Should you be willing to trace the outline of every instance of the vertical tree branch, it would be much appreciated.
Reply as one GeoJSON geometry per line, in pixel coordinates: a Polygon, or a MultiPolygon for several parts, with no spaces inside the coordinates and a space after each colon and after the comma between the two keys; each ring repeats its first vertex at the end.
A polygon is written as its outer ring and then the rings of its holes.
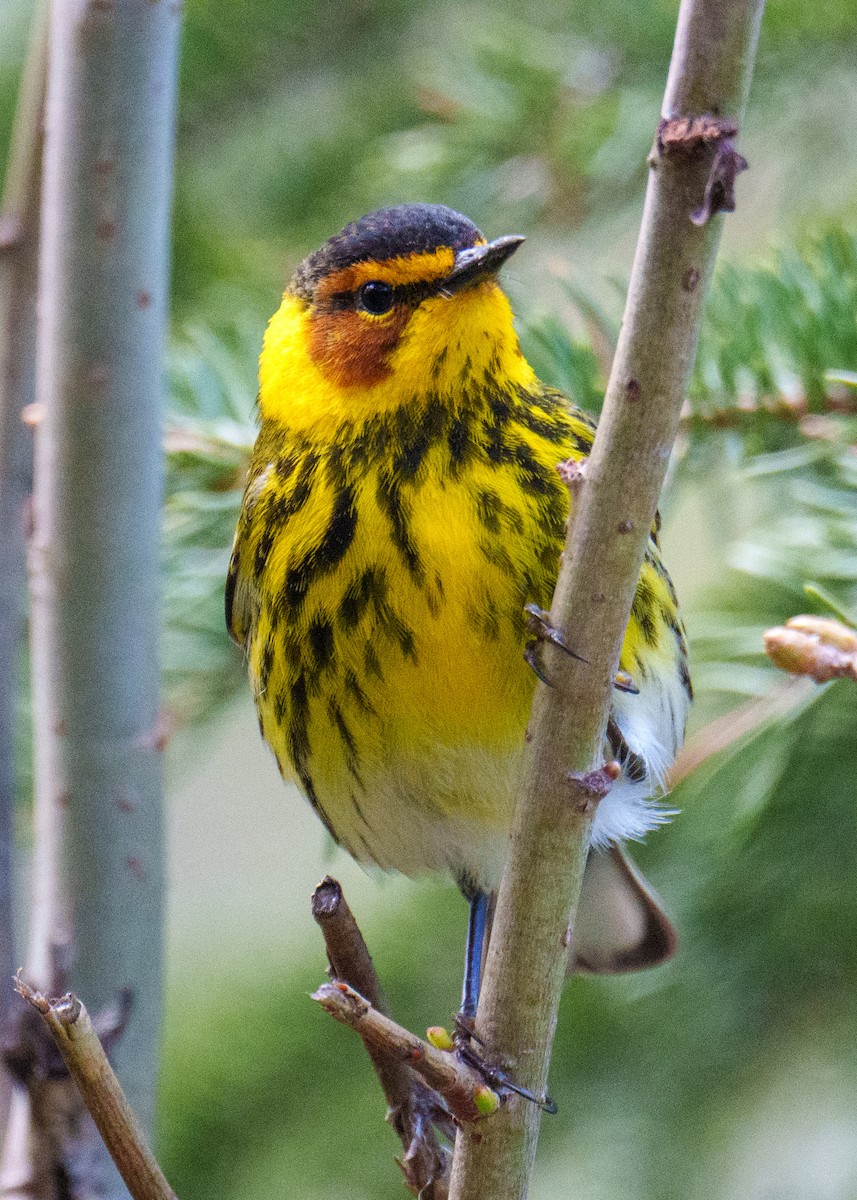
{"type": "MultiPolygon", "coordinates": [[[[20,413],[34,398],[35,311],[43,114],[47,52],[47,4],[41,3],[35,12],[27,59],[22,76],[8,164],[0,208],[0,546],[4,547],[0,564],[0,978],[7,980],[15,969],[13,880],[15,836],[17,692],[19,660],[24,631],[25,591],[25,509],[31,482],[31,440],[20,413]]],[[[0,986],[0,1033],[7,1031],[11,991],[0,986]]],[[[8,1103],[8,1082],[4,1072],[0,1092],[0,1133],[5,1128],[8,1103]]]]}
{"type": "MultiPolygon", "coordinates": [[[[530,751],[513,827],[511,851],[500,890],[476,1026],[487,1045],[510,1060],[517,1080],[539,1094],[544,1091],[567,954],[567,933],[579,897],[588,833],[599,792],[592,772],[603,756],[606,718],[623,635],[695,355],[704,298],[718,245],[720,217],[704,217],[729,206],[738,161],[728,155],[749,85],[764,0],[682,0],[658,143],[654,149],[644,212],[621,333],[593,451],[577,496],[577,507],[553,603],[552,620],[586,655],[586,663],[546,647],[547,671],[555,686],[538,688],[532,716],[530,751]],[[711,117],[700,126],[680,118],[711,117]],[[664,132],[677,137],[667,148],[664,132]]],[[[541,1113],[536,1106],[515,1099],[477,1131],[462,1129],[456,1142],[450,1200],[501,1200],[527,1195],[541,1113]]]]}
{"type": "MultiPolygon", "coordinates": [[[[110,1004],[124,987],[133,992],[133,1013],[113,1052],[116,1071],[144,1127],[151,1129],[161,1000],[162,854],[161,770],[158,728],[158,575],[161,480],[160,438],[163,346],[168,301],[168,257],[179,8],[172,0],[113,0],[54,0],[52,15],[44,177],[36,393],[43,414],[36,433],[34,529],[30,555],[36,799],[33,904],[28,972],[46,991],[55,989],[58,957],[70,967],[70,979],[96,1010],[110,1004]]],[[[64,1163],[71,1176],[84,1173],[87,1195],[121,1196],[123,1185],[90,1126],[77,1163],[64,1163]]]]}

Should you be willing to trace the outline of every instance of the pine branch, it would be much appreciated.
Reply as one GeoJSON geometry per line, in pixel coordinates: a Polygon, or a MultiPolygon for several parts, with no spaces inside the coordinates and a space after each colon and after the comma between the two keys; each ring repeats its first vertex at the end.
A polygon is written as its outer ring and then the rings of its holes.
{"type": "MultiPolygon", "coordinates": [[[[476,1025],[479,1035],[514,1068],[517,1080],[538,1094],[544,1092],[567,955],[567,935],[580,891],[588,834],[598,795],[591,773],[602,760],[608,708],[624,630],[693,365],[704,297],[717,249],[720,222],[693,223],[724,148],[724,133],[709,144],[690,140],[666,150],[663,123],[652,158],[649,185],[623,325],[596,439],[584,478],[552,608],[552,622],[586,651],[586,664],[547,647],[547,671],[555,686],[537,690],[526,770],[513,825],[511,852],[501,883],[476,1025]]],[[[683,0],[664,105],[664,120],[670,123],[714,113],[739,122],[748,90],[763,0],[683,0]]],[[[453,1200],[495,1200],[527,1196],[541,1111],[514,1098],[474,1135],[465,1127],[457,1140],[450,1193],[453,1200]]]]}
{"type": "Polygon", "coordinates": [[[813,687],[805,680],[791,680],[774,689],[770,694],[754,698],[704,726],[685,742],[668,773],[667,786],[671,791],[711,759],[756,734],[764,727],[787,716],[804,705],[813,693],[813,687]]]}

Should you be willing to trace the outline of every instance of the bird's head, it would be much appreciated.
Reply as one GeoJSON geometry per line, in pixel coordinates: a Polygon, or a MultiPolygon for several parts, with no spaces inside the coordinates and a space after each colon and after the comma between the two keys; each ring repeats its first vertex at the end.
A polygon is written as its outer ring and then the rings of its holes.
{"type": "Polygon", "coordinates": [[[427,395],[447,398],[452,405],[476,389],[532,383],[533,374],[520,352],[508,301],[497,281],[497,271],[525,239],[515,234],[487,242],[471,220],[441,205],[411,204],[379,210],[345,227],[300,264],[266,333],[260,368],[260,403],[263,418],[308,430],[346,419],[360,419],[427,395]]]}

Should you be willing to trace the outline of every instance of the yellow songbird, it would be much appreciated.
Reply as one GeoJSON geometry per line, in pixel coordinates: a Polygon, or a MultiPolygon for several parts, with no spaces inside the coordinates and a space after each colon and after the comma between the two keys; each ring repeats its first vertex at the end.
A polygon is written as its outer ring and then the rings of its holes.
{"type": "MultiPolygon", "coordinates": [[[[236,535],[226,591],[227,624],[246,653],[261,730],[286,777],[294,778],[336,841],[360,861],[411,875],[428,870],[449,871],[472,905],[463,1013],[474,1012],[489,899],[502,870],[536,676],[526,661],[526,605],[550,607],[569,510],[569,493],[555,469],[562,460],[584,458],[591,448],[595,422],[559,392],[540,383],[521,352],[510,306],[496,275],[524,238],[506,235],[488,243],[471,220],[441,205],[410,204],[377,211],[346,227],[300,264],[267,330],[260,361],[259,429],[236,535]]],[[[627,627],[605,751],[624,771],[597,810],[574,946],[577,966],[598,971],[628,970],[660,962],[674,948],[673,932],[659,905],[621,850],[623,839],[638,839],[667,816],[658,802],[666,772],[682,739],[691,690],[678,602],[653,532],[627,627]]]]}

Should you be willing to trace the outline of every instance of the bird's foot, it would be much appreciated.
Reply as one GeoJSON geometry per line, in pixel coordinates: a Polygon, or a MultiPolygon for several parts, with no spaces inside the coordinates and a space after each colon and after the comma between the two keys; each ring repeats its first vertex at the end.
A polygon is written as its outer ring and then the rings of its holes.
{"type": "Polygon", "coordinates": [[[387,1118],[401,1141],[405,1151],[401,1159],[396,1160],[405,1177],[409,1187],[417,1194],[433,1195],[432,1187],[441,1181],[448,1180],[451,1163],[451,1153],[448,1145],[438,1139],[438,1132],[450,1144],[454,1143],[456,1134],[455,1122],[438,1095],[415,1077],[408,1093],[399,1104],[390,1108],[387,1118]]]}
{"type": "Polygon", "coordinates": [[[547,1094],[537,1095],[530,1090],[514,1082],[506,1070],[488,1061],[485,1056],[486,1044],[475,1029],[473,1018],[460,1012],[456,1017],[452,1041],[454,1049],[462,1061],[478,1073],[488,1086],[503,1099],[509,1093],[513,1093],[538,1106],[546,1113],[553,1114],[557,1112],[557,1105],[547,1094]]]}
{"type": "Polygon", "coordinates": [[[527,643],[525,657],[543,684],[550,684],[550,680],[545,677],[538,656],[539,642],[549,642],[580,662],[587,662],[585,658],[570,647],[563,635],[562,630],[551,624],[551,614],[544,608],[539,608],[538,604],[527,604],[523,609],[527,614],[527,628],[533,635],[533,641],[527,643]]]}
{"type": "MultiPolygon", "coordinates": [[[[545,670],[541,660],[540,647],[543,642],[549,642],[579,661],[586,663],[590,661],[571,648],[561,631],[550,623],[550,613],[534,604],[526,604],[525,609],[527,616],[527,629],[535,636],[526,643],[524,654],[525,660],[542,683],[551,687],[551,681],[545,670]]],[[[619,669],[613,681],[617,690],[632,694],[638,694],[639,690],[628,672],[619,669]]]]}

